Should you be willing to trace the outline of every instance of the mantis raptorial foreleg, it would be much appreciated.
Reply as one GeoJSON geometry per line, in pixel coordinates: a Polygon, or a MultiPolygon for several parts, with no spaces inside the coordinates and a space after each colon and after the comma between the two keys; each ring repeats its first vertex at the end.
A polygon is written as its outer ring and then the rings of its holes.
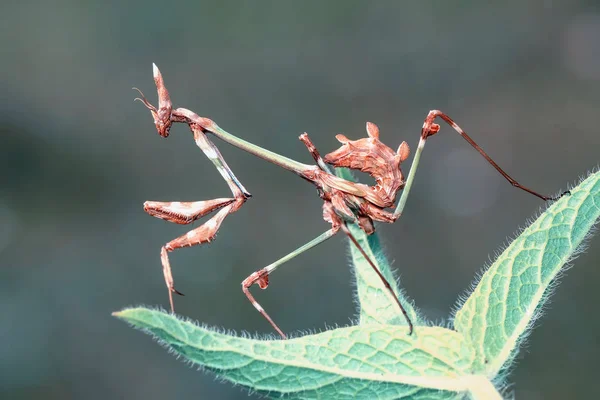
{"type": "Polygon", "coordinates": [[[232,191],[233,195],[237,198],[248,198],[252,196],[243,186],[229,167],[218,149],[208,138],[201,128],[195,125],[191,125],[190,127],[194,135],[194,140],[198,146],[215,166],[232,191]]]}
{"type": "MultiPolygon", "coordinates": [[[[232,191],[234,198],[224,198],[205,201],[191,202],[165,202],[149,201],[144,203],[144,210],[151,215],[172,222],[180,224],[188,224],[220,208],[218,213],[201,226],[169,242],[161,248],[161,260],[165,282],[168,288],[171,311],[174,312],[173,293],[184,294],[175,289],[168,253],[178,248],[194,246],[212,241],[225,218],[239,209],[251,195],[243,186],[231,170],[217,148],[206,136],[200,127],[194,124],[190,124],[190,128],[193,132],[195,141],[198,146],[215,166],[232,191]]],[[[159,97],[163,96],[162,103],[164,108],[164,96],[167,96],[167,103],[170,108],[170,101],[166,88],[162,93],[159,89],[159,97]]],[[[142,101],[150,110],[154,108],[144,99],[142,93],[142,101]]],[[[162,77],[158,80],[162,83],[162,77]]]]}
{"type": "Polygon", "coordinates": [[[236,199],[228,205],[223,208],[209,220],[197,228],[169,242],[161,248],[161,259],[165,281],[169,291],[169,299],[172,312],[174,312],[174,306],[172,293],[183,294],[175,289],[168,253],[177,249],[185,247],[189,247],[205,243],[208,243],[212,241],[226,216],[236,211],[241,207],[245,200],[243,199],[236,199]]]}

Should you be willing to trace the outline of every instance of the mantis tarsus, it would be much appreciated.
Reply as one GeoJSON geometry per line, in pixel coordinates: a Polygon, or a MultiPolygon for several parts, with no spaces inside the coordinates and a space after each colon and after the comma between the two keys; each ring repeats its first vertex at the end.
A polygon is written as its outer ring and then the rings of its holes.
{"type": "Polygon", "coordinates": [[[150,110],[159,134],[166,138],[174,121],[187,124],[192,132],[196,143],[215,166],[229,186],[233,197],[194,202],[164,202],[148,201],[144,203],[144,210],[151,215],[177,224],[188,224],[214,211],[219,211],[204,224],[169,242],[161,248],[161,259],[172,312],[174,312],[173,293],[182,294],[175,289],[168,253],[176,249],[209,242],[214,238],[224,219],[239,209],[251,196],[231,170],[217,148],[205,134],[209,133],[232,145],[295,173],[315,185],[323,202],[323,218],[331,224],[331,228],[311,241],[271,264],[253,273],[242,282],[242,290],[253,305],[282,337],[287,337],[251,294],[249,288],[256,283],[262,290],[268,286],[270,274],[287,261],[332,237],[341,230],[347,235],[376,272],[404,315],[408,324],[408,333],[412,334],[413,324],[390,285],[347,228],[347,223],[356,223],[367,235],[374,232],[374,221],[393,223],[400,217],[405,206],[414,178],[421,154],[427,139],[438,132],[441,126],[433,122],[438,117],[445,121],[489,162],[511,185],[547,201],[557,198],[544,196],[521,185],[499,167],[450,117],[438,110],[431,110],[424,121],[419,143],[406,181],[399,165],[409,157],[409,146],[403,141],[395,152],[379,140],[379,129],[374,123],[366,122],[367,137],[353,141],[340,134],[335,137],[343,146],[322,158],[306,133],[298,137],[306,146],[317,165],[307,165],[269,151],[239,138],[225,131],[210,119],[202,117],[185,108],[174,109],[159,69],[153,63],[153,74],[158,93],[158,108],[149,103],[141,92],[140,100],[150,110]],[[369,173],[377,183],[373,186],[347,181],[332,174],[328,164],[337,167],[345,167],[369,173]],[[385,210],[394,207],[397,192],[404,189],[394,212],[385,210]]]}

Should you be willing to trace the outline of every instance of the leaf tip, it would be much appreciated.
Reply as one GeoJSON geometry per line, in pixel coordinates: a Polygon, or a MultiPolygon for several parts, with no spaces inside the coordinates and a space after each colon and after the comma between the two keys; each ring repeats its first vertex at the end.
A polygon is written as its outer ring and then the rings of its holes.
{"type": "Polygon", "coordinates": [[[142,307],[136,307],[134,308],[125,308],[119,311],[115,311],[111,313],[111,316],[115,317],[120,319],[127,320],[131,319],[135,314],[145,310],[148,311],[148,310],[142,307]]]}

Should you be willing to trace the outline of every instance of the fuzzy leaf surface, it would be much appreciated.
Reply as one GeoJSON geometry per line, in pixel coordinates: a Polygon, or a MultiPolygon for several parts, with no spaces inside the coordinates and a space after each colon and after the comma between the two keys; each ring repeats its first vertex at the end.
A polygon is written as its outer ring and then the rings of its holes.
{"type": "Polygon", "coordinates": [[[564,196],[549,207],[511,243],[485,273],[468,299],[456,313],[454,320],[455,329],[465,335],[465,339],[470,343],[477,355],[474,368],[490,377],[494,377],[515,355],[520,341],[530,329],[554,279],[576,253],[600,215],[600,172],[591,175],[571,191],[571,195],[564,196]]]}
{"type": "Polygon", "coordinates": [[[223,378],[274,398],[315,399],[331,398],[342,399],[453,399],[462,397],[473,381],[480,378],[471,375],[470,368],[474,355],[459,333],[440,327],[421,327],[411,336],[406,335],[406,327],[390,325],[354,326],[287,340],[258,340],[227,335],[207,329],[164,312],[143,308],[131,308],[114,315],[151,334],[167,347],[192,362],[216,373],[223,378]]]}

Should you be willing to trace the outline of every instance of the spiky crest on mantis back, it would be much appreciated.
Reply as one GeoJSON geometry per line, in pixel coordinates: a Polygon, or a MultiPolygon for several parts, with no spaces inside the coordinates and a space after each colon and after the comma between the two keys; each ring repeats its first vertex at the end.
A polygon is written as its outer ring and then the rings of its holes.
{"type": "Polygon", "coordinates": [[[161,248],[161,260],[166,284],[168,288],[171,309],[174,313],[173,293],[182,294],[175,289],[168,254],[175,249],[207,243],[213,240],[224,219],[239,209],[251,195],[232,172],[217,148],[205,134],[209,133],[232,145],[293,172],[315,185],[323,202],[323,219],[332,225],[330,229],[311,241],[273,263],[253,273],[242,282],[242,289],[255,308],[264,316],[282,337],[287,337],[250,293],[249,289],[254,283],[263,289],[268,286],[270,273],[289,260],[332,237],[340,230],[344,231],[376,272],[406,318],[410,334],[413,330],[413,325],[390,285],[347,228],[347,223],[356,223],[367,235],[375,231],[373,221],[392,223],[398,219],[405,205],[424,144],[428,137],[437,133],[441,127],[433,122],[438,117],[443,119],[478,151],[514,186],[547,200],[552,198],[540,195],[520,185],[495,164],[471,138],[446,115],[436,110],[430,111],[423,125],[420,140],[407,181],[402,173],[400,164],[409,157],[409,146],[403,141],[395,152],[379,140],[379,128],[369,121],[366,126],[368,137],[352,141],[342,135],[335,136],[342,143],[341,147],[322,158],[307,134],[302,134],[299,138],[306,146],[317,165],[307,165],[269,151],[228,133],[211,120],[184,108],[173,109],[171,99],[159,69],[153,64],[153,74],[158,93],[158,108],[148,102],[141,91],[139,100],[150,110],[158,133],[163,137],[169,136],[172,124],[176,122],[187,124],[192,132],[196,143],[215,166],[230,187],[233,197],[194,202],[163,202],[149,201],[144,204],[144,210],[151,215],[177,224],[188,224],[214,211],[219,210],[211,219],[186,234],[167,243],[161,248]],[[332,174],[327,164],[337,167],[345,167],[368,173],[377,183],[373,186],[347,181],[332,174]],[[404,189],[400,200],[394,212],[385,209],[394,207],[397,192],[404,189]]]}

